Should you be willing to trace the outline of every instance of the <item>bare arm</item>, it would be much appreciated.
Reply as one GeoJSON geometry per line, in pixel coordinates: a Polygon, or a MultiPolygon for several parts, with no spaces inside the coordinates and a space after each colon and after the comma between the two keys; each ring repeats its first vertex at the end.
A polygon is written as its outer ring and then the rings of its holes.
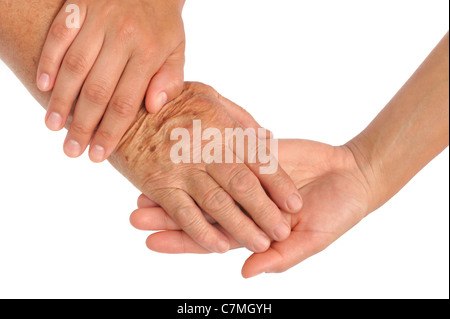
{"type": "Polygon", "coordinates": [[[358,162],[370,185],[372,200],[370,204],[370,212],[382,205],[393,196],[436,156],[448,146],[449,142],[449,37],[448,32],[428,57],[408,81],[382,111],[366,129],[348,144],[356,156],[358,162]]]}
{"type": "Polygon", "coordinates": [[[37,88],[35,80],[39,57],[49,28],[54,18],[65,1],[61,0],[23,1],[3,0],[0,3],[0,58],[7,64],[37,101],[45,108],[50,98],[50,92],[46,93],[40,92],[37,88]]]}
{"type": "MultiPolygon", "coordinates": [[[[360,134],[344,146],[334,147],[325,144],[303,140],[281,140],[280,145],[280,161],[300,189],[304,199],[304,206],[301,212],[293,216],[291,236],[286,241],[273,243],[268,251],[260,254],[253,254],[245,263],[242,271],[243,277],[251,277],[264,272],[279,272],[284,271],[324,249],[369,214],[382,205],[392,197],[436,156],[448,146],[449,140],[449,38],[447,34],[415,73],[372,123],[360,134]]],[[[161,230],[161,225],[165,225],[165,231],[152,234],[147,240],[148,247],[155,251],[169,253],[205,253],[204,249],[198,245],[186,234],[180,230],[179,225],[168,217],[166,213],[142,195],[138,200],[139,209],[132,213],[131,222],[136,228],[144,230],[161,230]]],[[[234,248],[241,247],[239,243],[231,241],[234,248]]]]}
{"type": "MultiPolygon", "coordinates": [[[[170,149],[171,145],[170,134],[174,128],[183,127],[191,128],[193,120],[201,120],[204,130],[209,127],[219,129],[223,131],[227,128],[242,128],[247,126],[242,120],[246,116],[244,111],[229,101],[219,96],[213,89],[201,84],[186,83],[182,95],[169,103],[156,115],[149,115],[142,104],[137,116],[115,150],[109,158],[110,162],[140,190],[164,207],[188,233],[210,251],[223,252],[229,248],[228,240],[223,233],[210,225],[202,214],[201,208],[218,221],[229,232],[238,238],[245,246],[254,251],[264,251],[270,244],[269,238],[276,240],[283,240],[290,234],[290,226],[280,211],[294,213],[301,209],[301,196],[289,176],[280,168],[273,174],[267,175],[261,174],[257,163],[253,164],[218,165],[207,171],[206,163],[181,165],[177,165],[170,160],[170,149]],[[253,218],[253,220],[243,213],[235,201],[239,202],[253,218]]],[[[39,0],[19,1],[1,0],[0,5],[0,57],[9,66],[40,104],[45,107],[49,100],[51,94],[38,91],[36,84],[36,71],[43,44],[49,29],[54,18],[65,1],[59,0],[39,0]]]]}

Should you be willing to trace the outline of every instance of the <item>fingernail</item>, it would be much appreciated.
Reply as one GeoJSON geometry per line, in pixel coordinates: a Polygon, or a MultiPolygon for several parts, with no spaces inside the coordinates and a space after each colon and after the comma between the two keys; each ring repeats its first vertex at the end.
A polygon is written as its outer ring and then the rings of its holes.
{"type": "Polygon", "coordinates": [[[105,154],[105,150],[102,146],[96,145],[94,146],[92,146],[90,150],[90,157],[93,162],[102,162],[104,159],[105,154]]]}
{"type": "Polygon", "coordinates": [[[291,231],[289,226],[285,223],[279,223],[274,229],[275,240],[280,241],[284,240],[289,236],[290,232],[291,231]]]}
{"type": "Polygon", "coordinates": [[[270,241],[268,237],[264,235],[258,235],[258,236],[254,238],[253,244],[254,246],[255,252],[262,252],[266,251],[269,247],[271,242],[270,241]]]}
{"type": "Polygon", "coordinates": [[[290,210],[292,212],[298,212],[302,208],[303,202],[301,198],[298,194],[294,193],[287,199],[287,206],[290,210]]]}
{"type": "Polygon", "coordinates": [[[67,156],[74,158],[79,156],[81,152],[81,146],[77,141],[70,139],[65,144],[65,152],[67,156]]]}
{"type": "Polygon", "coordinates": [[[51,130],[53,131],[57,131],[61,129],[62,119],[61,115],[57,114],[59,113],[52,112],[48,117],[46,123],[47,127],[51,130]]]}
{"type": "Polygon", "coordinates": [[[155,106],[158,111],[167,103],[168,97],[166,93],[165,92],[161,92],[157,97],[156,99],[155,106]]]}
{"type": "Polygon", "coordinates": [[[228,241],[222,240],[217,244],[217,253],[224,253],[228,251],[229,249],[229,245],[228,241]]]}
{"type": "Polygon", "coordinates": [[[41,74],[38,80],[37,87],[38,85],[39,90],[43,91],[47,91],[49,87],[50,82],[50,78],[48,74],[44,73],[42,74],[41,74]]]}

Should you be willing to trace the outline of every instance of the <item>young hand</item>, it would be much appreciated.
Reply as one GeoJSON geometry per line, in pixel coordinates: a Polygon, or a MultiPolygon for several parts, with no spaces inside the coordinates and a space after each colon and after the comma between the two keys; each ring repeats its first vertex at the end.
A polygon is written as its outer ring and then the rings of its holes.
{"type": "Polygon", "coordinates": [[[73,117],[64,146],[65,153],[70,157],[79,157],[90,143],[89,155],[92,161],[100,162],[109,157],[128,128],[135,118],[145,96],[147,109],[151,113],[155,113],[165,104],[179,95],[183,87],[184,76],[183,72],[185,43],[184,28],[181,16],[184,0],[68,0],[54,20],[41,54],[37,75],[38,88],[43,91],[53,90],[46,117],[46,124],[49,129],[57,131],[65,126],[74,105],[73,117]],[[79,27],[76,26],[78,10],[70,11],[75,5],[79,10],[79,27]]]}
{"type": "MultiPolygon", "coordinates": [[[[368,187],[351,151],[346,146],[340,147],[333,147],[325,144],[303,140],[281,140],[279,144],[279,157],[280,163],[299,189],[305,204],[300,212],[291,216],[292,233],[284,242],[273,242],[269,250],[261,253],[254,253],[245,263],[242,270],[243,276],[248,278],[264,272],[278,272],[285,271],[309,257],[323,250],[361,220],[368,214],[368,205],[370,194],[368,187]]],[[[138,201],[139,209],[132,213],[130,220],[133,226],[141,230],[163,230],[148,236],[147,245],[151,250],[164,253],[210,253],[194,241],[185,232],[181,231],[177,223],[167,215],[163,209],[142,194],[138,201]]],[[[233,237],[228,235],[232,249],[243,247],[233,237]]],[[[213,218],[206,215],[208,219],[213,225],[226,234],[222,227],[216,224],[213,218]]]]}

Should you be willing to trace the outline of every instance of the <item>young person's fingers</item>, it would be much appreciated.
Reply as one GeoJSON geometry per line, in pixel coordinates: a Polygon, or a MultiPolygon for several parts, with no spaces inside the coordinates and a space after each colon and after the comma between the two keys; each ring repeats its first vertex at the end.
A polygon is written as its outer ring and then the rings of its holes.
{"type": "MultiPolygon", "coordinates": [[[[181,254],[185,253],[202,254],[207,254],[211,252],[200,245],[196,242],[189,236],[185,232],[173,230],[174,231],[164,231],[155,233],[149,236],[146,241],[147,247],[151,250],[156,252],[172,254],[181,254]]],[[[235,249],[240,248],[243,246],[231,237],[231,236],[227,236],[230,243],[230,249],[235,249]]]]}
{"type": "Polygon", "coordinates": [[[37,85],[40,91],[50,91],[53,87],[56,80],[59,69],[66,53],[81,29],[86,15],[86,11],[84,6],[73,7],[68,1],[61,9],[57,16],[55,17],[43,47],[38,66],[37,77],[37,85]],[[77,21],[72,21],[70,18],[72,8],[78,10],[77,21]]]}
{"type": "MultiPolygon", "coordinates": [[[[48,107],[46,117],[46,124],[48,128],[55,131],[63,128],[88,74],[95,62],[102,48],[104,36],[101,30],[99,30],[96,24],[88,19],[85,23],[83,28],[72,44],[64,58],[55,83],[48,107]]],[[[72,147],[66,150],[69,156],[79,153],[82,146],[71,143],[72,147]]]]}
{"type": "Polygon", "coordinates": [[[254,254],[249,257],[244,264],[242,270],[242,274],[244,278],[248,278],[253,277],[262,273],[277,273],[285,271],[324,249],[329,243],[328,241],[323,239],[315,240],[314,235],[309,231],[300,231],[293,229],[289,238],[282,242],[274,242],[267,251],[259,254],[254,254]]]}
{"type": "Polygon", "coordinates": [[[148,83],[152,76],[154,65],[147,66],[147,63],[137,58],[131,58],[125,68],[113,95],[109,102],[108,106],[101,122],[91,142],[89,153],[90,159],[94,162],[101,162],[108,158],[117,146],[120,140],[129,128],[136,116],[141,106],[148,83]],[[146,65],[145,71],[141,66],[146,65]]]}
{"type": "Polygon", "coordinates": [[[106,40],[105,44],[89,74],[84,84],[74,110],[72,122],[68,131],[66,141],[71,141],[80,145],[80,154],[71,153],[70,156],[75,157],[82,154],[91,140],[95,131],[100,123],[113,94],[117,84],[128,61],[128,56],[126,52],[117,51],[113,45],[106,40]]]}
{"type": "MultiPolygon", "coordinates": [[[[160,208],[160,205],[153,201],[143,194],[141,194],[138,199],[138,209],[134,212],[135,216],[136,217],[132,220],[137,220],[141,214],[145,214],[146,213],[145,209],[148,208],[160,208]]],[[[209,215],[202,211],[202,212],[206,219],[210,224],[216,224],[217,222],[209,215]]],[[[163,210],[158,212],[166,214],[165,219],[170,219],[171,217],[167,215],[167,213],[163,210]]],[[[154,227],[150,224],[145,224],[150,228],[146,229],[141,229],[144,230],[154,230],[150,227],[154,227]]],[[[150,211],[152,212],[156,212],[156,210],[154,211],[150,211]]],[[[162,230],[166,230],[164,229],[159,229],[162,230]]],[[[147,221],[150,219],[146,219],[147,221]]],[[[182,228],[177,228],[180,229],[182,228]]]]}
{"type": "Polygon", "coordinates": [[[142,194],[138,197],[137,204],[138,208],[158,207],[160,206],[155,202],[153,201],[143,194],[142,194]]]}
{"type": "Polygon", "coordinates": [[[137,229],[141,230],[150,231],[175,230],[181,230],[177,223],[160,207],[148,207],[135,210],[130,216],[130,221],[131,225],[137,229]]]}

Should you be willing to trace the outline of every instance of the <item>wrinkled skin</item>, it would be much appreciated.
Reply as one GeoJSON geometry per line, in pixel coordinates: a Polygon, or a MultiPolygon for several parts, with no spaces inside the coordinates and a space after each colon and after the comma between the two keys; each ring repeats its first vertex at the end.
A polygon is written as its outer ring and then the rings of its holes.
{"type": "MultiPolygon", "coordinates": [[[[229,249],[229,239],[206,221],[200,209],[208,213],[238,240],[243,245],[256,252],[266,251],[271,243],[269,238],[280,241],[286,239],[290,231],[290,226],[275,203],[267,196],[266,191],[274,198],[297,192],[295,185],[280,167],[274,175],[259,175],[259,164],[209,164],[173,163],[170,158],[170,150],[177,141],[170,141],[171,131],[176,128],[186,128],[192,130],[193,120],[201,120],[202,130],[209,128],[218,128],[223,132],[225,128],[244,127],[233,118],[245,118],[244,111],[221,96],[210,87],[199,83],[186,83],[183,93],[177,99],[166,105],[157,115],[151,115],[142,110],[137,120],[127,133],[110,159],[111,163],[135,185],[154,201],[161,205],[178,223],[187,232],[201,245],[210,251],[223,252],[229,249]],[[244,214],[236,202],[243,206],[251,218],[244,214]],[[262,228],[256,226],[252,219],[262,228]]],[[[257,126],[255,121],[249,125],[257,126]]]]}
{"type": "MultiPolygon", "coordinates": [[[[158,143],[167,138],[163,133],[168,131],[168,126],[184,118],[191,124],[191,116],[201,118],[204,125],[212,119],[216,121],[215,126],[221,129],[232,122],[224,120],[226,112],[245,128],[258,126],[245,111],[224,98],[220,98],[215,91],[201,84],[186,84],[180,97],[167,104],[162,112],[154,116],[149,115],[142,104],[137,116],[133,119],[133,123],[110,158],[115,167],[132,181],[139,189],[162,205],[196,241],[211,251],[223,252],[229,249],[229,239],[204,221],[199,206],[210,214],[242,244],[253,251],[264,251],[270,246],[270,239],[283,240],[289,236],[290,227],[280,211],[296,214],[301,208],[301,197],[292,181],[281,169],[271,176],[259,176],[251,166],[241,165],[211,165],[207,175],[204,170],[184,167],[177,176],[167,165],[169,158],[168,154],[157,159],[164,150],[158,143]],[[232,199],[241,204],[251,217],[247,217],[232,199]],[[195,108],[199,111],[196,116],[192,112],[195,108]],[[157,173],[160,168],[166,173],[157,173]],[[188,180],[192,185],[187,189],[188,180]],[[154,155],[151,150],[155,146],[154,155]]],[[[36,83],[38,63],[42,48],[52,23],[65,1],[61,0],[41,1],[32,0],[26,1],[0,1],[0,57],[14,72],[30,92],[43,107],[47,108],[51,98],[51,92],[38,91],[36,83]]]]}
{"type": "MultiPolygon", "coordinates": [[[[355,159],[354,155],[348,146],[335,147],[316,142],[303,140],[280,140],[280,148],[279,161],[299,189],[304,199],[304,206],[301,212],[290,216],[291,220],[292,232],[288,239],[282,242],[274,242],[266,252],[253,254],[245,263],[242,271],[243,277],[251,277],[264,272],[281,272],[286,270],[324,249],[359,222],[370,212],[368,205],[371,196],[369,186],[355,159]]],[[[191,239],[164,210],[142,194],[138,201],[139,209],[132,213],[130,220],[133,226],[142,230],[164,230],[148,236],[147,246],[154,251],[165,253],[209,253],[191,239]]],[[[243,247],[237,242],[232,240],[230,235],[231,247],[236,248],[243,247]]],[[[213,225],[215,220],[209,219],[213,225]]],[[[221,225],[215,225],[219,230],[221,225]]]]}
{"type": "MultiPolygon", "coordinates": [[[[205,171],[204,164],[175,164],[170,161],[170,150],[176,141],[170,141],[170,133],[173,129],[181,127],[191,129],[193,120],[202,120],[202,125],[211,126],[235,127],[239,124],[235,122],[221,104],[209,97],[212,94],[217,95],[211,88],[197,84],[188,84],[181,96],[172,103],[168,104],[162,111],[155,115],[147,114],[141,114],[139,119],[128,132],[120,144],[116,152],[127,154],[121,170],[134,185],[140,189],[147,188],[154,194],[158,189],[185,188],[187,181],[181,175],[188,175],[185,171],[205,171]]],[[[111,163],[115,163],[114,156],[111,163]]]]}

